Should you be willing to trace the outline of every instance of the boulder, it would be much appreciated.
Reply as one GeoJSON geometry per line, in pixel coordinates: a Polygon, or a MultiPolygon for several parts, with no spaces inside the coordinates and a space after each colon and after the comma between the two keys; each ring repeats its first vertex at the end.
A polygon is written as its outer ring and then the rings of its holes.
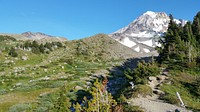
{"type": "Polygon", "coordinates": [[[157,77],[150,76],[148,79],[150,82],[158,80],[155,78],[157,77]]]}
{"type": "Polygon", "coordinates": [[[24,60],[28,60],[28,57],[26,56],[22,56],[21,59],[24,60]]]}

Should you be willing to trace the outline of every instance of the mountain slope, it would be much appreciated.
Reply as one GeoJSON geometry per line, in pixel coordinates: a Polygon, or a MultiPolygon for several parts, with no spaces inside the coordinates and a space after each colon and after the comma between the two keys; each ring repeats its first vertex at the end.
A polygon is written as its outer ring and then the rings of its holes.
{"type": "MultiPolygon", "coordinates": [[[[154,51],[153,47],[159,46],[161,45],[157,42],[160,38],[167,30],[170,19],[168,15],[166,13],[162,12],[156,12],[148,11],[142,15],[135,20],[127,26],[109,35],[113,38],[122,44],[131,48],[135,51],[137,52],[144,53],[148,53],[154,51]]],[[[187,21],[174,19],[174,21],[178,24],[184,25],[186,22],[187,21]]]]}
{"type": "Polygon", "coordinates": [[[102,58],[103,60],[116,59],[123,59],[135,57],[137,54],[136,52],[129,48],[119,43],[115,40],[107,35],[103,34],[99,34],[92,36],[93,37],[85,38],[80,40],[72,41],[68,42],[70,47],[74,47],[73,48],[78,55],[83,55],[91,58],[93,57],[97,58],[98,57],[102,58]]]}
{"type": "Polygon", "coordinates": [[[0,35],[5,35],[13,37],[18,40],[35,40],[39,42],[50,42],[57,41],[62,42],[67,40],[66,38],[62,37],[52,36],[39,32],[33,33],[35,32],[25,32],[21,34],[14,34],[0,33],[0,35]]]}

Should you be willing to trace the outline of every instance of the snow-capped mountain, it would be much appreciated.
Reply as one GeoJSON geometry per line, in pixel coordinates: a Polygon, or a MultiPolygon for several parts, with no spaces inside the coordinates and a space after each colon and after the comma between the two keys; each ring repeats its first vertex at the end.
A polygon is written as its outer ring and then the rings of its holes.
{"type": "MultiPolygon", "coordinates": [[[[153,49],[157,46],[160,46],[160,43],[159,45],[158,41],[163,34],[167,31],[169,22],[170,20],[169,16],[166,13],[162,12],[157,12],[147,11],[147,12],[143,14],[127,26],[109,35],[113,38],[122,44],[131,48],[137,52],[144,53],[148,53],[152,51],[156,51],[153,49]]],[[[187,21],[183,20],[174,19],[174,21],[178,24],[185,25],[187,21]]]]}

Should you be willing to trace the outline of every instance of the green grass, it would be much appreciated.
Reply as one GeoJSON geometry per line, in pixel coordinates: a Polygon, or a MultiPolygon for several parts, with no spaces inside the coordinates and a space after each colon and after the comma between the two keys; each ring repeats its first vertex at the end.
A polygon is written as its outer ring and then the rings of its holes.
{"type": "Polygon", "coordinates": [[[23,103],[28,103],[35,102],[40,94],[44,93],[48,93],[53,92],[58,89],[38,89],[40,90],[36,90],[27,92],[15,92],[4,95],[2,95],[0,96],[0,100],[3,100],[0,103],[0,112],[4,112],[8,111],[9,107],[10,107],[16,104],[23,103]]]}
{"type": "MultiPolygon", "coordinates": [[[[79,86],[83,88],[90,75],[95,72],[101,70],[107,69],[113,65],[113,63],[119,62],[115,60],[109,61],[100,60],[100,58],[95,56],[90,56],[74,55],[73,46],[69,49],[61,48],[50,52],[49,54],[35,54],[29,51],[22,50],[17,48],[18,57],[14,58],[8,55],[7,57],[8,51],[2,51],[0,55],[0,112],[8,111],[10,107],[16,108],[25,106],[27,106],[23,104],[30,104],[31,106],[35,106],[36,102],[43,104],[45,101],[40,100],[40,94],[50,93],[56,91],[60,87],[66,84],[68,85],[68,89],[72,89],[74,92],[68,92],[73,99],[77,98],[75,93],[77,90],[73,87],[79,86]],[[14,73],[16,67],[25,68],[24,70],[14,73]],[[3,63],[7,60],[13,60],[15,63],[3,63]],[[26,56],[29,60],[21,60],[22,56],[26,56]],[[45,77],[49,77],[49,80],[40,80],[45,77]],[[15,87],[16,83],[21,83],[21,85],[15,87]]],[[[12,47],[18,44],[23,42],[15,41],[17,42],[0,42],[0,48],[4,49],[6,47],[12,47]]]]}
{"type": "Polygon", "coordinates": [[[135,97],[138,97],[139,95],[143,97],[150,96],[154,93],[153,92],[151,88],[149,86],[145,85],[137,85],[133,93],[134,98],[135,97]]]}
{"type": "Polygon", "coordinates": [[[185,72],[184,73],[179,71],[173,71],[175,72],[170,72],[172,73],[171,80],[172,84],[163,84],[165,85],[161,86],[161,90],[163,90],[166,94],[162,97],[160,98],[170,103],[180,105],[180,101],[178,99],[176,95],[176,92],[180,92],[179,93],[183,101],[187,106],[188,108],[200,111],[200,96],[198,94],[196,89],[194,83],[197,82],[198,84],[196,76],[194,74],[190,74],[185,72]]]}

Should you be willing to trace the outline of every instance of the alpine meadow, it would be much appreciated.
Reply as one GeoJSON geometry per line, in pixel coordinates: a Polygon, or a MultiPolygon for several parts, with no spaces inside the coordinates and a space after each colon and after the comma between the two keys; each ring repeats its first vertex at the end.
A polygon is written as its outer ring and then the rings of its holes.
{"type": "Polygon", "coordinates": [[[164,12],[160,12],[146,11],[126,26],[112,33],[107,34],[101,33],[91,36],[79,39],[68,39],[62,36],[52,36],[44,33],[32,31],[21,33],[10,33],[4,32],[0,33],[0,112],[200,112],[200,12],[194,15],[193,20],[176,19],[172,14],[168,14],[164,12]]]}

